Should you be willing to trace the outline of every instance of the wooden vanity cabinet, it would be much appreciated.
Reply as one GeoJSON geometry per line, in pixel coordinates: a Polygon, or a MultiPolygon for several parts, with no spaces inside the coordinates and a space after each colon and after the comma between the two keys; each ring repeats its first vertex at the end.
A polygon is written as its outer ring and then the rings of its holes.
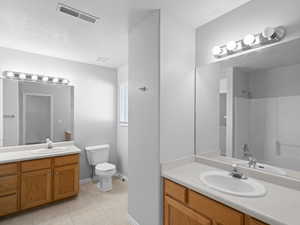
{"type": "Polygon", "coordinates": [[[16,163],[7,163],[9,164],[4,164],[0,165],[0,216],[1,216],[12,213],[18,211],[19,197],[19,181],[18,164],[16,163]]]}
{"type": "Polygon", "coordinates": [[[79,154],[65,156],[41,159],[5,164],[0,165],[0,216],[2,216],[23,210],[50,203],[54,201],[77,195],[79,191],[79,154]]]}
{"type": "Polygon", "coordinates": [[[234,209],[191,190],[181,185],[175,183],[167,179],[164,179],[164,225],[267,225],[234,209]]]}
{"type": "Polygon", "coordinates": [[[66,198],[77,194],[79,190],[79,159],[78,155],[70,155],[72,156],[67,156],[59,157],[54,159],[54,183],[53,187],[54,191],[54,200],[57,200],[66,198]]]}

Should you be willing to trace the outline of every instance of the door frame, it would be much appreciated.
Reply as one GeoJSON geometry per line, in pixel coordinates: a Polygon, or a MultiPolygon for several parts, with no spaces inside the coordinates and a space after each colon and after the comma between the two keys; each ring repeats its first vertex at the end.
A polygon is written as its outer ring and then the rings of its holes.
{"type": "Polygon", "coordinates": [[[22,120],[23,128],[22,141],[25,146],[26,142],[26,97],[29,96],[37,96],[50,97],[50,137],[49,137],[52,141],[53,139],[53,123],[54,117],[53,112],[54,114],[53,105],[53,95],[49,94],[35,93],[23,93],[23,104],[22,120]]]}

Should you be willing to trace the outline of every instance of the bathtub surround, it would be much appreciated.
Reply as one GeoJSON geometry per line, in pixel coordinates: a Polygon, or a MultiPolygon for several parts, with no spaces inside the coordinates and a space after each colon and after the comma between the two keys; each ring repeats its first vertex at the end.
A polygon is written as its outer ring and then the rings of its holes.
{"type": "Polygon", "coordinates": [[[300,89],[299,91],[300,81],[299,74],[300,68],[300,64],[282,67],[272,69],[268,69],[244,72],[240,71],[235,78],[236,82],[235,101],[236,113],[235,111],[236,118],[235,145],[236,157],[243,158],[243,153],[241,149],[242,144],[247,144],[251,153],[261,162],[284,168],[296,170],[300,169],[299,164],[300,154],[299,145],[300,147],[299,136],[300,131],[298,125],[300,110],[300,89]],[[242,94],[243,90],[250,94],[246,96],[242,94]]]}
{"type": "MultiPolygon", "coordinates": [[[[0,48],[0,66],[1,70],[23,71],[30,73],[55,75],[63,77],[70,80],[74,86],[74,113],[74,137],[75,145],[83,150],[85,146],[110,143],[113,154],[111,160],[116,163],[116,136],[117,132],[116,128],[117,106],[117,74],[116,70],[98,66],[81,63],[29,53],[11,49],[4,48],[0,48]]],[[[82,150],[81,157],[81,179],[90,177],[91,172],[86,159],[86,154],[82,150]]]]}

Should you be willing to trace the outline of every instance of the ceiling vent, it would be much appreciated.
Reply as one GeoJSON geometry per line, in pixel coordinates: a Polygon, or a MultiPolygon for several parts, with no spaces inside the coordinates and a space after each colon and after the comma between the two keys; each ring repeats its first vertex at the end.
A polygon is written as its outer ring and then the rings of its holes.
{"type": "Polygon", "coordinates": [[[84,20],[91,23],[95,23],[98,19],[99,21],[99,17],[94,16],[90,14],[74,8],[62,3],[58,3],[57,10],[62,13],[64,13],[71,16],[76,17],[80,19],[84,20]]]}

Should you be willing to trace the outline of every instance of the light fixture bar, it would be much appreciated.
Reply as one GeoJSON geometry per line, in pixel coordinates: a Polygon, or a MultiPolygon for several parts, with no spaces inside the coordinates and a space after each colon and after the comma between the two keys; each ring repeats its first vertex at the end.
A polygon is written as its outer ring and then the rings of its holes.
{"type": "Polygon", "coordinates": [[[212,50],[212,54],[217,58],[223,58],[227,56],[236,54],[237,53],[246,51],[252,49],[258,48],[262,46],[271,44],[277,42],[281,41],[285,36],[286,35],[286,31],[284,27],[280,27],[272,28],[268,27],[263,32],[255,34],[250,34],[246,35],[243,39],[236,41],[231,41],[226,44],[215,46],[212,50]]]}
{"type": "Polygon", "coordinates": [[[63,78],[53,77],[42,75],[36,74],[32,74],[21,72],[8,71],[4,71],[2,76],[3,78],[16,80],[23,81],[35,82],[51,84],[65,85],[69,85],[70,81],[67,79],[63,78]]]}

